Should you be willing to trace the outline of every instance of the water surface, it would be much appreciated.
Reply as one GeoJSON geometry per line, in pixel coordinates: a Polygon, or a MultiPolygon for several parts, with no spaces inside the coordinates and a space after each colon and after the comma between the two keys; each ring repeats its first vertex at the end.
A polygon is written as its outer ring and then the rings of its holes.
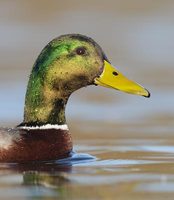
{"type": "Polygon", "coordinates": [[[173,37],[174,33],[173,18],[174,2],[169,0],[165,1],[154,0],[142,1],[134,0],[130,2],[117,0],[101,1],[93,1],[83,2],[78,0],[74,2],[66,1],[43,1],[37,4],[33,1],[22,1],[0,1],[0,122],[1,126],[13,126],[22,122],[25,91],[29,74],[33,63],[40,51],[49,40],[62,34],[76,32],[91,36],[102,46],[110,61],[128,76],[146,87],[152,94],[150,99],[120,93],[106,88],[94,87],[83,88],[72,95],[69,101],[66,112],[68,124],[73,136],[75,153],[68,159],[44,163],[18,164],[0,164],[0,199],[59,199],[123,199],[173,199],[174,191],[174,101],[173,85],[174,63],[173,56],[174,48],[173,37]]]}

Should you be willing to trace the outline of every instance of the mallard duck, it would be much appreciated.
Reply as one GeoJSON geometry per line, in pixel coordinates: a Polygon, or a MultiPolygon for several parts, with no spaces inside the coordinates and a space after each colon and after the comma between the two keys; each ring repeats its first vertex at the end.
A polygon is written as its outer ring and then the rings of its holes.
{"type": "Polygon", "coordinates": [[[92,39],[86,36],[78,34],[67,34],[56,38],[49,42],[41,52],[33,66],[29,80],[25,99],[24,116],[23,122],[14,128],[9,129],[5,128],[0,128],[0,162],[15,162],[22,163],[32,161],[40,161],[55,160],[68,157],[73,149],[71,134],[66,123],[65,113],[65,109],[68,99],[72,93],[80,88],[90,85],[98,85],[123,91],[132,94],[140,95],[148,98],[151,94],[144,88],[138,84],[128,79],[112,66],[100,46],[92,39]]]}

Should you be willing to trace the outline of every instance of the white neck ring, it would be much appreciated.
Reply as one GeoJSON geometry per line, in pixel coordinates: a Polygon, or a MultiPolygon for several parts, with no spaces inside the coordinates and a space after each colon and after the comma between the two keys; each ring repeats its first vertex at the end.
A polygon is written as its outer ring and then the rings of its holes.
{"type": "Polygon", "coordinates": [[[60,125],[56,124],[55,125],[49,124],[45,124],[47,125],[35,126],[24,126],[18,127],[19,129],[32,130],[41,130],[50,129],[65,130],[69,130],[67,124],[60,125]]]}

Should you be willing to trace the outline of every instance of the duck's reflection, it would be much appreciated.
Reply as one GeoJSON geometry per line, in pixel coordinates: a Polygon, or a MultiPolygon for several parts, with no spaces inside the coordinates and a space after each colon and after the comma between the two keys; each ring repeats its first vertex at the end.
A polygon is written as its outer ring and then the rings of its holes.
{"type": "Polygon", "coordinates": [[[70,178],[69,180],[68,175],[70,173],[72,173],[72,165],[59,165],[55,163],[34,163],[30,164],[25,164],[15,165],[10,168],[19,173],[23,176],[23,185],[37,185],[52,188],[58,188],[61,186],[70,182],[70,178]]]}
{"type": "Polygon", "coordinates": [[[71,181],[68,178],[67,174],[62,172],[50,173],[46,172],[32,171],[25,171],[23,174],[23,184],[26,185],[40,185],[45,187],[54,188],[59,188],[59,187],[69,183],[71,181]]]}
{"type": "MultiPolygon", "coordinates": [[[[34,197],[36,196],[40,198],[48,196],[51,197],[55,196],[56,197],[58,196],[64,199],[68,199],[71,195],[71,184],[75,181],[73,177],[78,171],[75,165],[82,164],[86,164],[93,161],[97,159],[89,154],[76,153],[72,152],[71,156],[65,159],[48,162],[38,162],[18,164],[6,164],[0,163],[0,185],[11,190],[13,186],[14,186],[20,190],[19,194],[15,194],[20,197],[28,195],[34,197]]],[[[7,196],[6,190],[3,190],[4,195],[7,196]]]]}

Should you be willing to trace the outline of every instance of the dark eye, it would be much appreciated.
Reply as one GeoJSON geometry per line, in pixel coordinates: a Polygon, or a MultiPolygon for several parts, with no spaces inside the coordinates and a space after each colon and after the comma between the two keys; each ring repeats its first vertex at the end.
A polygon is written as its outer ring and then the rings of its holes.
{"type": "Polygon", "coordinates": [[[77,56],[78,55],[84,55],[86,52],[86,48],[82,47],[80,47],[76,49],[77,56]]]}

